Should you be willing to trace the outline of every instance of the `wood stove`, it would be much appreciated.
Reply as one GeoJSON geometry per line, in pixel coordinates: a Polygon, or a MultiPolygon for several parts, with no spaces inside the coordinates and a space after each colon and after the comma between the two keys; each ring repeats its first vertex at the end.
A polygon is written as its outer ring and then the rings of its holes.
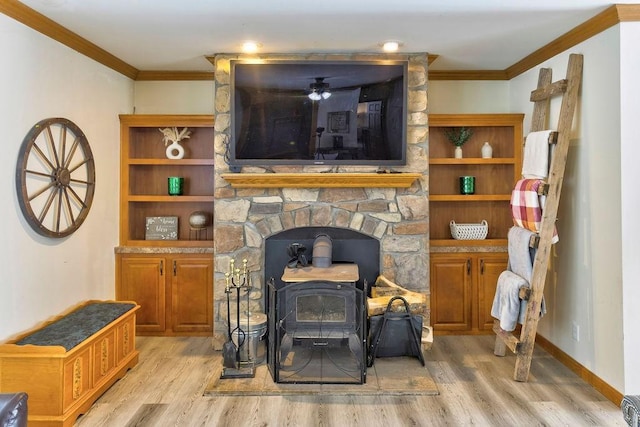
{"type": "Polygon", "coordinates": [[[310,267],[285,269],[282,276],[285,286],[278,289],[270,282],[270,311],[270,368],[275,381],[285,383],[364,383],[366,376],[366,328],[365,291],[357,288],[358,268],[356,264],[335,264],[327,268],[310,267]]]}
{"type": "Polygon", "coordinates": [[[368,283],[374,283],[379,274],[380,252],[380,243],[377,239],[354,230],[334,227],[301,227],[283,231],[267,238],[265,242],[265,278],[269,288],[265,295],[265,306],[268,312],[267,359],[269,369],[275,382],[304,383],[362,383],[366,381],[366,302],[368,283]],[[293,242],[308,248],[306,254],[312,262],[312,249],[315,237],[322,234],[330,236],[332,243],[332,264],[330,268],[286,268],[289,258],[287,249],[293,242]]]}

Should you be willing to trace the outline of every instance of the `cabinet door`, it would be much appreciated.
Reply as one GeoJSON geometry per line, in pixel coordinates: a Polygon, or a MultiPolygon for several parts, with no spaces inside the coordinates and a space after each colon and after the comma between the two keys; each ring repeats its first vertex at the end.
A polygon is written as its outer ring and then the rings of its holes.
{"type": "Polygon", "coordinates": [[[500,274],[507,269],[508,259],[508,255],[506,254],[497,254],[494,256],[483,256],[479,258],[478,293],[478,328],[481,330],[491,330],[493,326],[493,319],[491,315],[491,309],[496,289],[497,281],[500,274]]]}
{"type": "Polygon", "coordinates": [[[120,259],[120,270],[117,299],[137,302],[141,306],[136,315],[136,331],[141,332],[163,332],[166,328],[166,304],[165,279],[166,261],[164,257],[129,256],[124,254],[120,259]]]}
{"type": "Polygon", "coordinates": [[[173,258],[172,263],[171,315],[172,331],[177,332],[213,332],[213,260],[211,255],[199,257],[195,256],[173,258]]]}
{"type": "Polygon", "coordinates": [[[444,255],[432,254],[430,279],[431,293],[431,319],[434,330],[460,331],[471,329],[471,307],[470,296],[471,274],[471,258],[467,256],[444,255]]]}

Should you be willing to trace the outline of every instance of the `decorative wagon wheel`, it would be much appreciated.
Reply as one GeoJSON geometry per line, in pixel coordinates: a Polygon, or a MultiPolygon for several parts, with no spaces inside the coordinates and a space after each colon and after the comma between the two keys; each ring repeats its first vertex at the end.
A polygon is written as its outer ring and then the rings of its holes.
{"type": "Polygon", "coordinates": [[[68,236],[80,227],[87,216],[92,203],[95,187],[95,167],[92,152],[86,137],[79,127],[69,120],[62,118],[48,118],[34,125],[24,139],[19,153],[16,170],[16,188],[20,207],[29,225],[39,234],[47,237],[58,238],[68,236]]]}

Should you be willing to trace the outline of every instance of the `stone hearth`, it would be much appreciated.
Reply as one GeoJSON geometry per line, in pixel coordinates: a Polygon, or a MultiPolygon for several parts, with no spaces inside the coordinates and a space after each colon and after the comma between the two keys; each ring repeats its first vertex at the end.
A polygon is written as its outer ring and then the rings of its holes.
{"type": "MultiPolygon", "coordinates": [[[[393,171],[421,173],[422,177],[409,188],[234,188],[220,176],[230,170],[224,159],[230,135],[229,60],[242,55],[218,55],[211,59],[215,66],[215,177],[214,230],[215,236],[214,259],[215,266],[214,305],[217,337],[224,334],[224,325],[219,316],[225,311],[224,276],[232,257],[238,262],[246,258],[251,272],[251,309],[264,311],[264,243],[266,238],[276,233],[298,227],[320,226],[351,229],[380,240],[380,272],[390,279],[408,289],[429,294],[428,152],[427,91],[427,53],[410,55],[308,55],[303,58],[313,60],[342,59],[409,59],[409,79],[407,137],[408,141],[407,166],[395,167],[393,171]]],[[[375,172],[377,167],[275,166],[267,170],[257,167],[244,167],[243,172],[261,173],[278,172],[298,173],[313,172],[375,172]]],[[[264,59],[302,59],[299,55],[268,55],[264,59]]],[[[428,314],[424,321],[429,324],[428,314]]]]}

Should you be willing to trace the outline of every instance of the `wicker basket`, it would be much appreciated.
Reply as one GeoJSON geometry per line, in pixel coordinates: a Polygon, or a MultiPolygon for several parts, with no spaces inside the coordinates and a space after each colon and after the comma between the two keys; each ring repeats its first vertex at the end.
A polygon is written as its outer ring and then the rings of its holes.
{"type": "Polygon", "coordinates": [[[488,231],[488,224],[486,220],[482,220],[482,222],[478,224],[457,224],[452,220],[450,223],[450,228],[452,237],[457,240],[482,240],[486,238],[488,231]]]}

